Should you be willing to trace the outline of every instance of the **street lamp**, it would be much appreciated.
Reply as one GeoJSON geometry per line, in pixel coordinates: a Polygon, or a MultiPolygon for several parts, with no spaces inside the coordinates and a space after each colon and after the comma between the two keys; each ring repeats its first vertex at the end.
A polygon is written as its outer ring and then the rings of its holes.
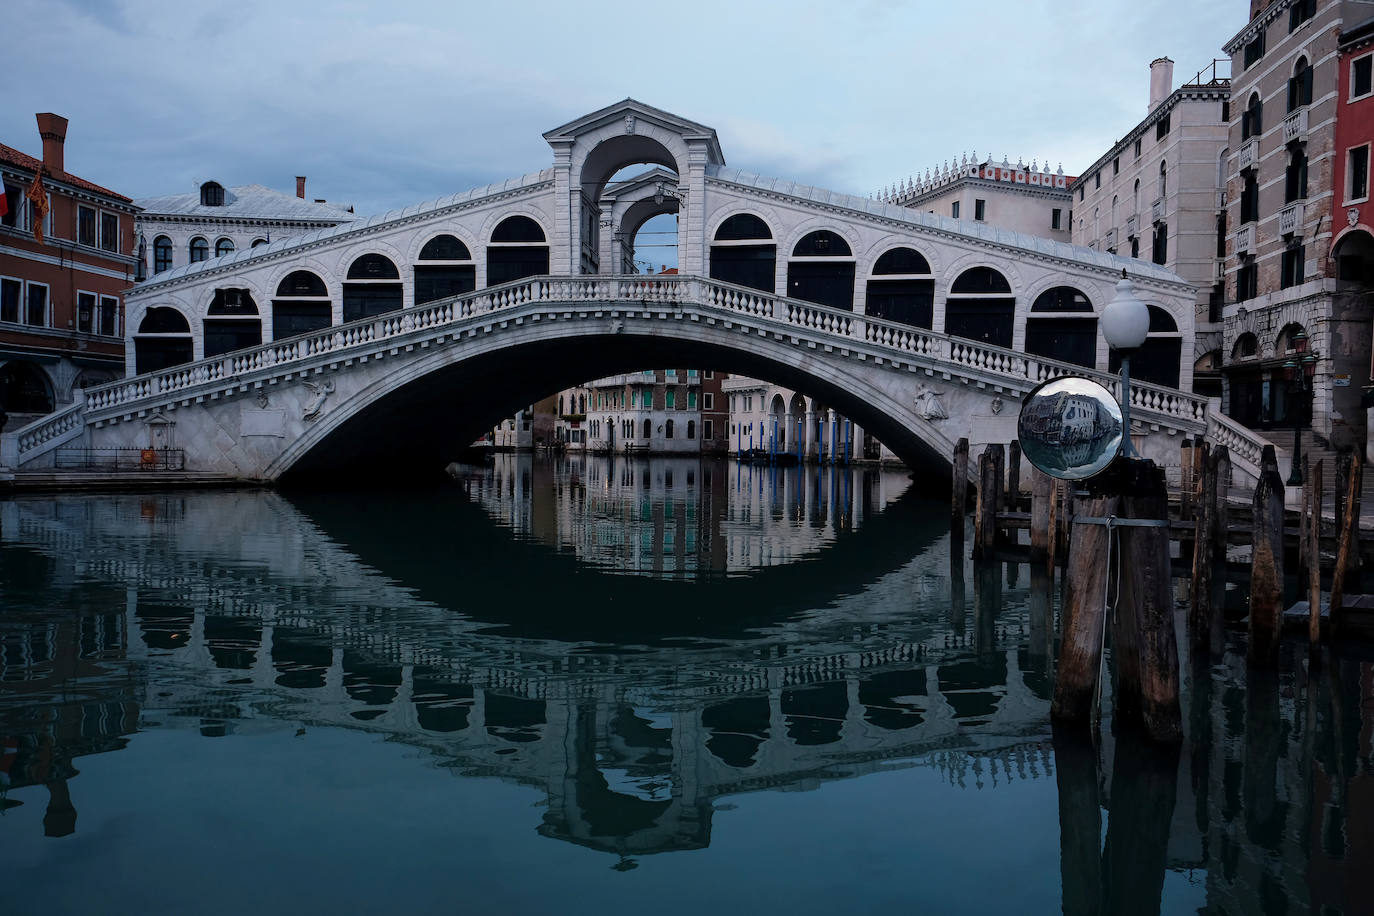
{"type": "Polygon", "coordinates": [[[1134,287],[1123,267],[1122,276],[1116,286],[1116,294],[1103,310],[1101,318],[1102,332],[1109,347],[1121,355],[1121,402],[1123,433],[1122,453],[1124,457],[1139,457],[1131,441],[1129,364],[1131,355],[1143,345],[1148,335],[1150,318],[1148,306],[1136,296],[1134,287]]]}
{"type": "Polygon", "coordinates": [[[1299,405],[1305,399],[1310,409],[1310,403],[1317,359],[1316,355],[1308,351],[1309,338],[1301,328],[1290,339],[1297,357],[1286,360],[1282,367],[1288,395],[1288,411],[1293,424],[1294,444],[1290,473],[1286,486],[1300,486],[1304,483],[1301,448],[1301,422],[1304,414],[1299,405]]]}

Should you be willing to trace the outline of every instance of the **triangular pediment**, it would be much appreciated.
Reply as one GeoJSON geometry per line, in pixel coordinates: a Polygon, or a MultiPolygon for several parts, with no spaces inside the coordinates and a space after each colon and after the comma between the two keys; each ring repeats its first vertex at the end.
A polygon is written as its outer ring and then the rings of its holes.
{"type": "Polygon", "coordinates": [[[645,188],[654,187],[661,183],[671,182],[675,188],[680,176],[663,167],[654,167],[632,177],[608,186],[601,197],[610,199],[630,195],[645,188]]]}
{"type": "Polygon", "coordinates": [[[637,101],[630,97],[602,109],[583,116],[544,133],[543,137],[550,143],[575,141],[580,137],[598,130],[613,122],[624,122],[628,118],[646,121],[689,140],[695,139],[708,141],[709,161],[714,164],[723,165],[725,161],[714,129],[671,113],[637,101]]]}

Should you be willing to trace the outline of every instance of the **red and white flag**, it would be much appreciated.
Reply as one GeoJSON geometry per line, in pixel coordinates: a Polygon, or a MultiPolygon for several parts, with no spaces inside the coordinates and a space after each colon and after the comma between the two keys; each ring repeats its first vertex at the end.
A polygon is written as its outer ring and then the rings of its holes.
{"type": "Polygon", "coordinates": [[[33,232],[35,240],[40,244],[44,243],[43,226],[49,207],[46,189],[42,180],[42,172],[38,171],[26,193],[27,198],[32,204],[31,211],[33,215],[33,232]]]}
{"type": "Polygon", "coordinates": [[[0,184],[0,217],[6,216],[9,212],[9,208],[7,192],[4,186],[0,184]]]}

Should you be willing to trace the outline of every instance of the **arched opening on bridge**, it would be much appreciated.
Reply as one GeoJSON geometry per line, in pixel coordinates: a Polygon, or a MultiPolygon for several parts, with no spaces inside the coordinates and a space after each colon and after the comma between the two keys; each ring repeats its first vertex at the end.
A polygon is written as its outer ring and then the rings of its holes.
{"type": "Polygon", "coordinates": [[[1015,304],[1015,298],[1006,277],[993,268],[983,266],[966,269],[953,283],[945,305],[945,330],[947,334],[1006,348],[1012,347],[1015,304]]]}
{"type": "Polygon", "coordinates": [[[933,328],[934,279],[927,259],[914,249],[903,247],[889,250],[877,259],[867,285],[865,313],[869,315],[927,329],[933,328]]]}
{"type": "Polygon", "coordinates": [[[755,764],[758,751],[770,733],[770,710],[768,698],[761,696],[748,696],[729,699],[706,707],[701,712],[701,726],[710,734],[704,744],[710,753],[724,763],[735,768],[746,768],[755,764]]]}
{"type": "Polygon", "coordinates": [[[1041,293],[1033,303],[1026,327],[1026,352],[1079,365],[1088,368],[1095,368],[1097,352],[1097,320],[1087,296],[1074,287],[1058,286],[1041,293]]]}
{"type": "Polygon", "coordinates": [[[741,213],[728,217],[717,229],[710,250],[710,276],[714,279],[756,289],[771,294],[775,292],[776,274],[776,247],[771,230],[763,219],[753,214],[741,213]]]}
{"type": "Polygon", "coordinates": [[[771,448],[777,451],[785,451],[789,440],[786,418],[787,414],[785,402],[781,394],[775,394],[769,406],[770,424],[768,431],[771,448]]]}
{"type": "Polygon", "coordinates": [[[418,262],[414,266],[414,304],[418,305],[473,291],[476,287],[476,266],[469,249],[460,239],[450,234],[441,234],[429,240],[422,248],[418,256],[418,262]]]}
{"type": "Polygon", "coordinates": [[[262,330],[261,319],[255,302],[248,289],[221,288],[216,290],[203,323],[203,355],[207,358],[231,351],[260,345],[262,341],[262,330]]]}
{"type": "Polygon", "coordinates": [[[372,317],[401,309],[403,305],[403,288],[397,266],[386,256],[374,252],[355,259],[349,267],[343,287],[343,320],[347,322],[372,317]]]}
{"type": "MultiPolygon", "coordinates": [[[[658,205],[679,199],[677,179],[686,163],[679,163],[674,156],[661,142],[636,131],[635,118],[631,117],[625,123],[626,132],[614,134],[599,142],[587,155],[576,178],[581,190],[580,201],[581,273],[592,273],[608,270],[610,265],[600,265],[600,239],[603,199],[612,185],[634,172],[637,176],[656,167],[667,170],[674,177],[655,182],[651,199],[657,198],[658,205]]],[[[652,251],[647,239],[639,256],[645,273],[655,273],[667,262],[661,257],[643,257],[652,251]]],[[[638,243],[638,239],[616,226],[618,236],[614,242],[623,246],[638,243]]],[[[651,232],[667,231],[666,227],[657,224],[651,232]]],[[[621,261],[627,273],[633,261],[621,261]]]]}
{"type": "Polygon", "coordinates": [[[852,311],[855,273],[855,262],[849,245],[840,235],[830,230],[816,230],[802,237],[795,246],[788,264],[787,296],[835,308],[852,311]]]}
{"type": "Polygon", "coordinates": [[[148,309],[134,338],[135,348],[135,373],[140,374],[157,371],[192,361],[193,348],[189,323],[181,312],[172,307],[153,307],[148,309]]]}
{"type": "Polygon", "coordinates": [[[332,306],[325,283],[318,275],[305,269],[292,272],[279,283],[272,305],[272,335],[274,340],[279,340],[329,327],[332,322],[332,306]]]}
{"type": "Polygon", "coordinates": [[[587,249],[598,252],[593,265],[598,273],[661,273],[678,268],[679,213],[680,205],[679,176],[675,170],[648,163],[632,163],[621,168],[609,179],[596,209],[599,220],[589,210],[583,234],[587,249]],[[611,234],[604,244],[600,234],[608,228],[611,234]]]}
{"type": "MultiPolygon", "coordinates": [[[[1177,388],[1180,375],[1182,336],[1173,317],[1163,308],[1149,304],[1150,327],[1145,344],[1131,357],[1131,375],[1134,380],[1177,388]]],[[[1119,372],[1120,359],[1114,350],[1111,355],[1109,369],[1113,373],[1119,372]]]]}
{"type": "Polygon", "coordinates": [[[1374,239],[1369,232],[1362,229],[1353,229],[1340,237],[1332,248],[1332,256],[1335,260],[1337,269],[1337,279],[1342,283],[1362,287],[1374,286],[1374,239]]]}
{"type": "Polygon", "coordinates": [[[505,219],[495,228],[487,248],[487,286],[494,286],[549,272],[549,250],[543,228],[531,218],[523,215],[515,215],[505,219]]]}
{"type": "Polygon", "coordinates": [[[38,365],[24,360],[12,360],[0,367],[0,406],[5,414],[14,415],[30,414],[41,415],[51,413],[55,408],[55,401],[52,387],[46,375],[38,365]]]}

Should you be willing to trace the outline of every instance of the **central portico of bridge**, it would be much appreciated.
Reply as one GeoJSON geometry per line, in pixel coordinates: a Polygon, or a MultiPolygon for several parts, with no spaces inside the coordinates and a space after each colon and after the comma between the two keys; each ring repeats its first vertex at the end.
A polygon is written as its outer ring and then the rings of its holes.
{"type": "Polygon", "coordinates": [[[1063,243],[727,168],[714,130],[628,99],[544,134],[554,153],[553,168],[438,200],[159,273],[127,295],[128,379],[90,390],[72,406],[0,439],[0,465],[42,467],[60,445],[139,448],[173,425],[189,469],[264,480],[380,462],[444,461],[496,421],[553,390],[591,378],[652,367],[693,365],[770,378],[841,409],[914,465],[948,463],[954,442],[966,436],[974,446],[1013,439],[1020,398],[1040,381],[1073,372],[1116,386],[1111,359],[1095,323],[1125,268],[1152,311],[1151,334],[1141,358],[1148,383],[1133,387],[1132,412],[1143,453],[1176,464],[1181,438],[1202,435],[1230,446],[1239,471],[1257,467],[1261,441],[1190,392],[1195,290],[1163,267],[1063,243]],[[631,275],[624,240],[660,212],[678,214],[678,276],[631,275]],[[630,180],[611,180],[636,164],[646,169],[630,180]]]}

